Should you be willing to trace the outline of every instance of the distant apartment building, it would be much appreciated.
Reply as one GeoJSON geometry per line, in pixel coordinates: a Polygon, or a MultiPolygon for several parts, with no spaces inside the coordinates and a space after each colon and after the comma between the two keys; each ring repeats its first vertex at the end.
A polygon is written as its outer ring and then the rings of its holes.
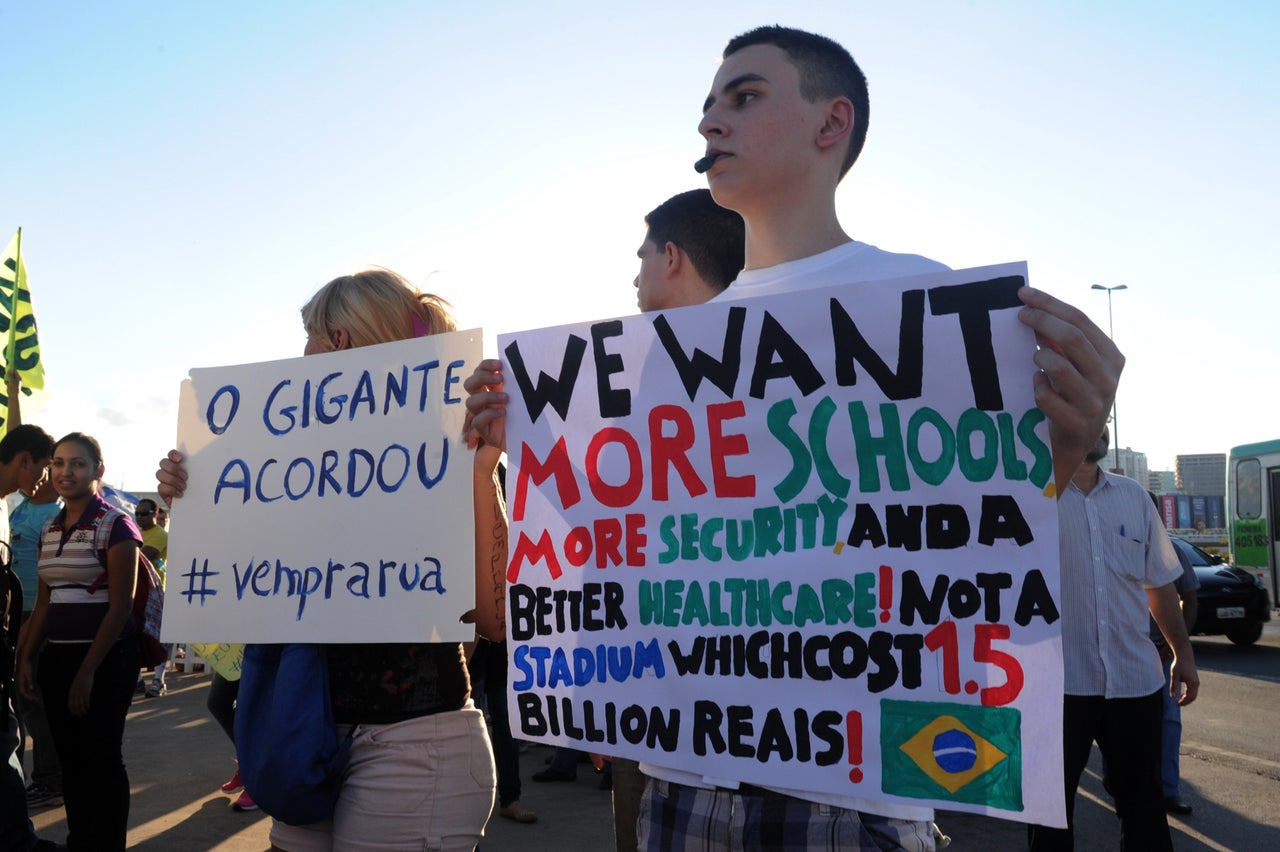
{"type": "Polygon", "coordinates": [[[1176,479],[1176,475],[1174,471],[1150,471],[1148,475],[1148,489],[1158,494],[1173,492],[1177,490],[1176,479]]]}
{"type": "Polygon", "coordinates": [[[1117,449],[1113,448],[1109,452],[1105,461],[1106,469],[1114,471],[1118,468],[1123,475],[1144,484],[1148,481],[1149,472],[1146,454],[1127,448],[1117,449]]]}
{"type": "Polygon", "coordinates": [[[1176,485],[1183,494],[1224,497],[1226,492],[1226,455],[1222,453],[1210,454],[1182,455],[1176,456],[1176,485]]]}

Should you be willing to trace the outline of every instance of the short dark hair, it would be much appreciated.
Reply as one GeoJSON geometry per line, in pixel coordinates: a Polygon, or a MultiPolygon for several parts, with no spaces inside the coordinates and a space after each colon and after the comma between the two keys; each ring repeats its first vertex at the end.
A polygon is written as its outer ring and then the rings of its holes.
{"type": "Polygon", "coordinates": [[[55,452],[58,446],[68,442],[73,442],[78,443],[88,451],[95,465],[102,465],[102,451],[100,445],[96,439],[82,432],[73,432],[67,434],[57,441],[53,448],[55,452]]]}
{"type": "Polygon", "coordinates": [[[0,463],[9,463],[21,452],[27,452],[33,460],[48,459],[53,455],[54,442],[52,437],[39,427],[31,424],[22,424],[9,430],[0,441],[0,463]]]}
{"type": "Polygon", "coordinates": [[[799,72],[800,94],[811,103],[826,98],[846,97],[852,102],[854,113],[852,131],[840,174],[843,179],[860,154],[866,139],[869,116],[869,96],[865,75],[847,50],[832,39],[797,29],[774,25],[759,27],[739,35],[729,41],[723,52],[723,59],[745,48],[756,45],[771,45],[782,49],[799,72]]]}
{"type": "Polygon", "coordinates": [[[725,290],[735,279],[745,263],[745,233],[743,220],[740,215],[717,204],[708,189],[697,189],[678,194],[659,205],[645,217],[649,240],[660,247],[671,241],[686,253],[700,277],[717,290],[725,290]]]}
{"type": "Polygon", "coordinates": [[[135,513],[141,510],[145,504],[146,505],[150,506],[153,514],[158,511],[158,505],[155,500],[147,497],[143,497],[138,500],[135,509],[135,513]]]}

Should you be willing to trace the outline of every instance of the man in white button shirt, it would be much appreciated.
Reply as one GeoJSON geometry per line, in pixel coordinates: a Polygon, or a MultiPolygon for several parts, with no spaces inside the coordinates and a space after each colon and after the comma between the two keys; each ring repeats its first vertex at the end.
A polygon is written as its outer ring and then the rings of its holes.
{"type": "Polygon", "coordinates": [[[1109,435],[1106,429],[1059,499],[1062,633],[1064,665],[1063,751],[1068,828],[1028,827],[1031,852],[1074,849],[1073,805],[1078,783],[1095,741],[1105,757],[1121,827],[1122,849],[1171,850],[1171,844],[1161,788],[1160,770],[1163,670],[1157,649],[1148,637],[1149,610],[1174,654],[1170,675],[1171,692],[1183,707],[1195,699],[1200,683],[1174,583],[1182,573],[1180,564],[1147,492],[1134,480],[1104,472],[1097,463],[1107,455],[1109,435]]]}

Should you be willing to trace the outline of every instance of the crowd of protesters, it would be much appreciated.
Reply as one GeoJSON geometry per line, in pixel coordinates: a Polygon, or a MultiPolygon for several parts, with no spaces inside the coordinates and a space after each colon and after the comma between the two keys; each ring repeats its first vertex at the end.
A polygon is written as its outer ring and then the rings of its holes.
{"type": "MultiPolygon", "coordinates": [[[[466,380],[466,439],[472,453],[475,530],[442,529],[423,518],[424,537],[465,535],[475,540],[475,610],[462,616],[484,642],[477,658],[468,642],[324,644],[335,735],[350,747],[331,814],[303,824],[276,816],[270,833],[273,850],[476,849],[492,814],[524,824],[538,816],[520,803],[518,749],[505,714],[505,575],[508,536],[499,462],[506,449],[504,364],[488,358],[466,380]]],[[[868,101],[863,74],[843,47],[819,35],[765,26],[730,41],[705,101],[699,129],[707,154],[698,164],[711,188],[678,195],[649,213],[636,284],[640,309],[650,311],[946,270],[929,258],[887,252],[849,238],[835,216],[835,189],[859,155],[867,132],[868,101]]],[[[17,427],[0,442],[0,486],[25,494],[39,533],[25,525],[13,535],[32,605],[19,595],[16,679],[19,703],[37,747],[35,778],[27,789],[20,774],[4,778],[4,849],[57,848],[33,834],[26,808],[61,797],[67,810],[67,849],[125,849],[131,795],[120,744],[140,669],[138,630],[130,611],[141,552],[162,564],[167,544],[154,500],[138,505],[136,521],[100,498],[104,453],[93,438],[77,431],[57,441],[30,427],[17,427]],[[45,470],[60,503],[37,502],[45,470]],[[41,707],[50,735],[41,739],[35,707],[41,707]],[[29,572],[33,537],[38,567],[35,583],[29,572]]],[[[886,806],[873,811],[847,796],[760,787],[655,764],[619,760],[608,775],[614,794],[616,845],[621,849],[933,849],[945,842],[928,807],[886,806]]],[[[1021,318],[1046,345],[1036,362],[1036,401],[1049,420],[1057,493],[1063,495],[1102,431],[1124,360],[1111,341],[1078,311],[1038,291],[1023,289],[1021,318]]],[[[320,287],[301,310],[308,356],[447,332],[456,328],[450,304],[386,270],[373,269],[339,277],[320,287]]],[[[235,687],[221,677],[210,695],[210,710],[236,746],[235,687]]],[[[182,498],[188,475],[176,450],[162,460],[157,489],[165,504],[182,498]]],[[[578,755],[567,753],[532,777],[536,783],[575,779],[578,755]]],[[[226,784],[251,810],[260,791],[243,789],[239,773],[226,784]]],[[[1194,693],[1194,664],[1173,666],[1194,693]]],[[[157,698],[165,692],[162,665],[148,687],[157,698]]],[[[1037,847],[1049,848],[1046,834],[1032,835],[1037,847]]],[[[1170,640],[1185,655],[1185,636],[1170,640]]]]}

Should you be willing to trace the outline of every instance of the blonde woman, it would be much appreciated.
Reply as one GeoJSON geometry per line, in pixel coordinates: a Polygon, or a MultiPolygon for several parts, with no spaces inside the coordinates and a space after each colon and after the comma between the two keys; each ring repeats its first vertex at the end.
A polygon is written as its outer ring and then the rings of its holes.
{"type": "MultiPolygon", "coordinates": [[[[340,798],[332,818],[311,825],[291,826],[275,820],[271,833],[272,849],[290,852],[409,849],[469,850],[477,846],[492,807],[495,787],[494,761],[483,717],[472,703],[463,647],[460,643],[381,644],[328,645],[329,670],[335,719],[341,734],[356,726],[340,798]]],[[[377,269],[338,278],[323,286],[301,310],[307,337],[305,356],[454,330],[455,323],[447,301],[418,291],[393,272],[377,269]]],[[[465,617],[487,638],[504,638],[506,545],[505,515],[494,473],[498,448],[479,446],[475,460],[476,609],[465,617]]],[[[181,495],[186,476],[175,450],[156,473],[165,501],[181,495]]],[[[427,534],[448,535],[455,531],[434,529],[427,534]]]]}

